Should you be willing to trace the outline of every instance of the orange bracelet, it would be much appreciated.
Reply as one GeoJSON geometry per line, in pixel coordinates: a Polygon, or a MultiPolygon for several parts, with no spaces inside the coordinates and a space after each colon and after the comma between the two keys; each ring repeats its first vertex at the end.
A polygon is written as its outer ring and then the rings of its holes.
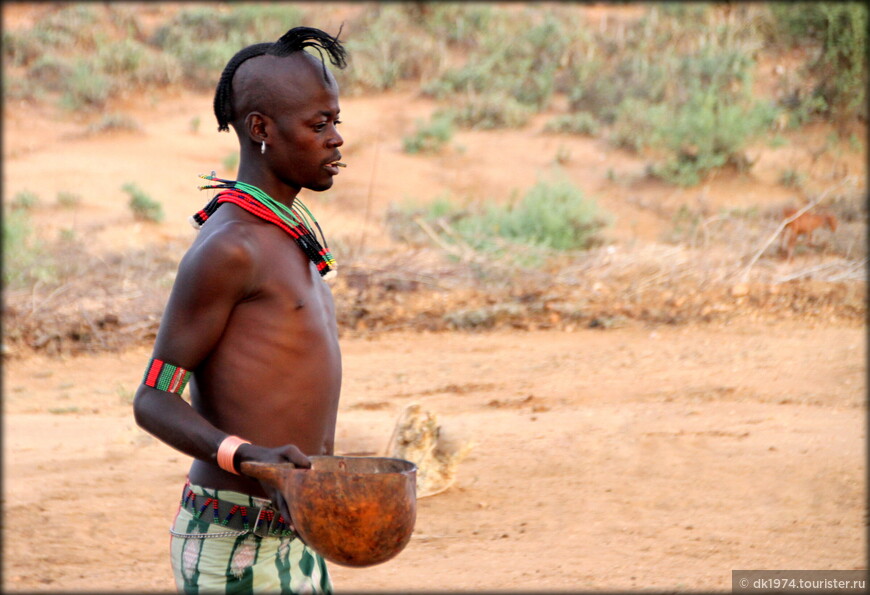
{"type": "Polygon", "coordinates": [[[220,468],[231,473],[239,475],[234,465],[234,457],[237,450],[242,444],[251,444],[250,442],[234,435],[228,435],[221,443],[218,448],[217,455],[217,463],[220,468]]]}

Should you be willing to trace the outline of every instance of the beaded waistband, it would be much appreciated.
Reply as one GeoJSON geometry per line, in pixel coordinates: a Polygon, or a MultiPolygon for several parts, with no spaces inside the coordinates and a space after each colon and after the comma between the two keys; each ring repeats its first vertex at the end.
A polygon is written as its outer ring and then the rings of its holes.
{"type": "Polygon", "coordinates": [[[180,506],[192,513],[195,518],[240,532],[248,532],[263,537],[272,537],[297,536],[294,527],[274,507],[269,500],[250,496],[228,490],[212,490],[193,485],[188,482],[184,488],[180,506]]]}

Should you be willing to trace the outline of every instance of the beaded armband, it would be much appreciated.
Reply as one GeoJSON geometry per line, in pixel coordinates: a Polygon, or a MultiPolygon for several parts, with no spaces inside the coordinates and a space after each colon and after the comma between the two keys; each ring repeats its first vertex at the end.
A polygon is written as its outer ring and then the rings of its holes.
{"type": "Polygon", "coordinates": [[[142,382],[147,386],[174,393],[181,395],[183,392],[191,376],[191,372],[158,359],[153,358],[147,368],[142,382]]]}

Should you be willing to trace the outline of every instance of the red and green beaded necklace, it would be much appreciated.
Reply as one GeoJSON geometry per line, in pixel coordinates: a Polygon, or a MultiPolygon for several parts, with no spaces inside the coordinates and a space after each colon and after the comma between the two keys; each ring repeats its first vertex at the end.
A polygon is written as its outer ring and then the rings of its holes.
{"type": "Polygon", "coordinates": [[[207,186],[199,186],[199,189],[223,189],[206,206],[191,217],[190,222],[195,229],[199,229],[208,218],[225,202],[233,203],[260,218],[276,225],[288,233],[315,265],[321,276],[327,279],[336,274],[336,261],[331,253],[319,224],[305,205],[297,197],[293,202],[293,206],[289,207],[273,199],[269,195],[253,185],[238,181],[219,179],[213,171],[210,175],[199,175],[204,179],[219,183],[207,186]],[[315,225],[323,241],[322,246],[314,233],[315,225]]]}

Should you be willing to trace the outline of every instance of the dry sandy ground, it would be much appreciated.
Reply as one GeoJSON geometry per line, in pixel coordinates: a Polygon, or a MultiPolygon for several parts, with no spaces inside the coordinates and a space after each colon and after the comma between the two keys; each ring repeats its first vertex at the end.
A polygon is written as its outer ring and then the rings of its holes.
{"type": "MultiPolygon", "coordinates": [[[[346,370],[337,441],[338,453],[383,450],[399,410],[412,401],[437,414],[445,432],[477,443],[448,491],[419,501],[417,526],[410,544],[397,558],[370,569],[332,568],[337,590],[638,589],[729,590],[731,569],[861,569],[866,562],[865,423],[865,334],[863,329],[808,327],[784,323],[767,326],[627,328],[603,331],[460,334],[400,334],[343,341],[346,370]]],[[[5,366],[4,590],[172,590],[168,557],[168,528],[189,460],[134,427],[129,400],[149,352],[145,347],[123,353],[64,359],[26,358],[5,366]]]]}
{"type": "MultiPolygon", "coordinates": [[[[575,331],[418,334],[400,332],[366,338],[344,337],[345,377],[337,440],[338,453],[383,449],[400,410],[415,401],[437,414],[446,432],[477,442],[450,490],[419,502],[417,527],[408,548],[392,561],[369,569],[332,568],[338,591],[381,590],[598,589],[729,590],[731,569],[855,569],[866,565],[865,330],[853,323],[753,322],[738,317],[733,323],[575,331]]],[[[3,591],[171,590],[167,531],[190,460],[135,427],[130,402],[151,348],[141,346],[122,352],[53,359],[22,354],[4,361],[3,591]]],[[[778,204],[796,197],[777,183],[783,167],[803,168],[820,189],[830,184],[828,155],[811,163],[808,146],[824,142],[826,131],[803,130],[807,142],[764,151],[750,176],[720,176],[702,188],[682,189],[631,180],[641,175],[646,163],[595,138],[542,135],[543,116],[520,131],[458,132],[450,148],[437,157],[403,155],[400,140],[436,107],[432,102],[402,92],[342,100],[346,163],[333,191],[308,201],[329,234],[345,246],[378,248],[389,244],[381,225],[387,204],[409,198],[425,201],[449,191],[455,196],[504,197],[532,185],[562,155],[571,155],[562,170],[616,217],[612,240],[631,244],[657,241],[677,205],[741,208],[778,204]]],[[[217,169],[236,147],[233,136],[213,133],[210,96],[186,94],[148,95],[107,109],[133,116],[141,130],[92,135],[81,134],[102,114],[78,121],[32,106],[8,105],[4,118],[4,198],[28,188],[43,198],[32,214],[41,233],[51,235],[65,229],[87,239],[96,254],[192,235],[185,219],[209,198],[196,191],[197,174],[217,169]],[[134,223],[120,185],[131,180],[162,202],[167,218],[158,226],[134,223]],[[81,193],[83,202],[71,212],[52,204],[57,191],[81,193]]],[[[852,174],[863,172],[865,155],[845,153],[843,162],[852,174]]]]}

